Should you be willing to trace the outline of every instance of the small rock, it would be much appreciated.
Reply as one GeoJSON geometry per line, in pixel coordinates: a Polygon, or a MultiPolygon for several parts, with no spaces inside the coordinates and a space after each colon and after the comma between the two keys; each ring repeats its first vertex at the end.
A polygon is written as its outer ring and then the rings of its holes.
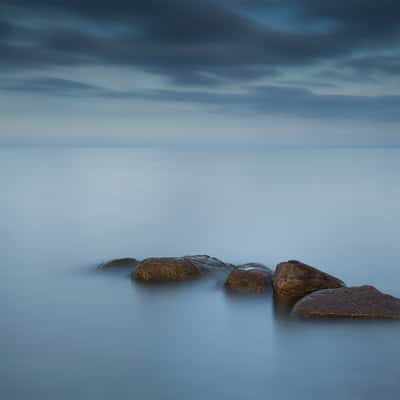
{"type": "Polygon", "coordinates": [[[253,263],[247,263],[239,266],[230,273],[224,285],[224,288],[232,292],[249,294],[247,293],[262,293],[267,291],[271,285],[272,279],[272,271],[268,268],[261,264],[253,263]]]}
{"type": "Polygon", "coordinates": [[[292,315],[302,318],[371,318],[400,319],[400,299],[383,293],[372,286],[361,286],[359,287],[353,287],[321,290],[308,295],[299,301],[292,310],[292,315]]]}
{"type": "Polygon", "coordinates": [[[105,263],[99,265],[100,270],[101,269],[118,268],[127,267],[131,267],[135,265],[138,261],[136,259],[132,258],[122,258],[120,259],[115,259],[105,263]]]}
{"type": "Polygon", "coordinates": [[[317,290],[342,287],[344,284],[341,280],[317,269],[296,260],[289,260],[289,261],[278,264],[273,279],[273,285],[275,293],[275,300],[287,303],[293,303],[308,294],[317,290]]]}
{"type": "Polygon", "coordinates": [[[164,257],[162,258],[149,258],[142,261],[134,272],[132,272],[132,277],[137,280],[142,281],[164,282],[173,281],[182,281],[196,278],[200,276],[203,272],[202,268],[198,267],[187,258],[164,257]]]}
{"type": "Polygon", "coordinates": [[[192,263],[202,269],[205,269],[211,271],[229,271],[235,268],[233,264],[226,263],[222,261],[217,258],[206,255],[193,255],[191,256],[184,256],[183,258],[190,261],[192,263]]]}

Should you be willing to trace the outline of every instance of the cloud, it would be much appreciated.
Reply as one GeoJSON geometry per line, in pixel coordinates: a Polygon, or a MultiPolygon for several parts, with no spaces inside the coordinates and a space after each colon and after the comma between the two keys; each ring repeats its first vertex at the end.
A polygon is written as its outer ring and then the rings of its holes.
{"type": "Polygon", "coordinates": [[[315,0],[250,1],[140,0],[135,1],[121,0],[108,1],[74,0],[65,1],[37,0],[2,0],[3,15],[9,16],[0,26],[0,53],[2,60],[0,68],[33,69],[66,65],[99,65],[130,66],[167,77],[178,85],[192,85],[213,86],[225,81],[241,82],[278,75],[287,69],[292,70],[299,66],[312,65],[331,60],[336,60],[358,52],[397,48],[400,31],[398,20],[400,13],[400,3],[386,0],[338,0],[334,2],[323,2],[315,0]],[[283,16],[279,28],[268,23],[275,16],[283,16]],[[319,24],[321,28],[311,31],[307,28],[312,24],[319,24]],[[267,16],[264,23],[257,18],[257,13],[267,16]],[[67,20],[75,21],[72,28],[68,28],[67,20]],[[42,23],[31,23],[36,20],[42,23]]]}
{"type": "Polygon", "coordinates": [[[70,93],[74,95],[78,95],[81,94],[98,96],[103,90],[98,86],[72,80],[57,78],[38,78],[36,79],[7,80],[3,82],[0,81],[0,90],[11,92],[17,92],[31,94],[40,94],[63,95],[70,93]]]}
{"type": "Polygon", "coordinates": [[[188,110],[203,121],[205,111],[211,119],[204,122],[206,127],[219,118],[225,121],[238,120],[250,130],[266,119],[293,120],[296,128],[311,121],[322,121],[329,128],[343,122],[350,127],[355,120],[378,131],[381,123],[399,125],[400,94],[396,84],[400,70],[400,2],[384,0],[201,0],[1,0],[0,5],[0,96],[10,127],[31,118],[47,121],[50,108],[53,114],[62,115],[65,106],[78,124],[83,123],[86,115],[79,107],[84,104],[96,125],[99,116],[108,111],[109,115],[128,120],[127,127],[132,125],[133,115],[157,115],[157,125],[162,126],[169,119],[171,127],[187,115],[188,110]]]}
{"type": "Polygon", "coordinates": [[[384,56],[386,55],[378,56],[367,56],[351,58],[350,60],[346,60],[342,65],[355,71],[359,74],[368,76],[383,73],[392,76],[396,77],[400,76],[400,55],[396,55],[384,56]]]}
{"type": "Polygon", "coordinates": [[[53,78],[39,78],[0,82],[0,91],[14,93],[51,96],[101,98],[110,101],[119,101],[136,100],[147,102],[160,102],[180,104],[196,104],[208,112],[239,113],[250,118],[255,115],[262,115],[283,116],[335,120],[340,119],[388,122],[400,122],[400,96],[359,96],[337,95],[319,95],[309,90],[292,87],[268,86],[255,87],[243,93],[223,93],[191,90],[168,90],[164,89],[148,90],[116,90],[72,80],[53,78]]]}

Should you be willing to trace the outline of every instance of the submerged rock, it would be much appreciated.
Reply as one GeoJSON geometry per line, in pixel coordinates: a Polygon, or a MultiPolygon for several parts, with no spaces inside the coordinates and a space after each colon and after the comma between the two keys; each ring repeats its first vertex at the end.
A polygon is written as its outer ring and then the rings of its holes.
{"type": "Polygon", "coordinates": [[[299,301],[292,310],[292,315],[303,318],[371,318],[400,319],[400,299],[383,293],[372,286],[355,287],[331,289],[321,290],[308,295],[299,301]]]}
{"type": "Polygon", "coordinates": [[[308,294],[318,290],[343,287],[345,285],[341,280],[326,273],[296,260],[289,260],[289,261],[278,264],[273,279],[273,284],[275,295],[275,300],[279,302],[290,303],[294,303],[301,298],[308,294]]]}
{"type": "Polygon", "coordinates": [[[213,271],[213,270],[220,271],[229,271],[233,269],[234,265],[229,263],[225,263],[217,258],[206,255],[195,255],[191,256],[184,256],[183,258],[190,261],[193,264],[202,269],[213,271]]]}
{"type": "Polygon", "coordinates": [[[134,272],[132,272],[132,277],[137,280],[151,282],[149,281],[157,282],[182,281],[196,278],[200,276],[204,270],[185,257],[176,258],[174,257],[163,257],[161,258],[149,258],[142,261],[134,272]]]}
{"type": "Polygon", "coordinates": [[[272,280],[272,271],[268,268],[261,264],[253,263],[247,263],[239,266],[230,273],[224,285],[225,289],[232,292],[249,294],[250,293],[261,293],[265,292],[270,288],[272,280]]]}
{"type": "Polygon", "coordinates": [[[115,259],[105,263],[99,264],[98,268],[102,269],[119,268],[132,267],[138,262],[136,259],[127,257],[129,258],[127,258],[115,259]]]}

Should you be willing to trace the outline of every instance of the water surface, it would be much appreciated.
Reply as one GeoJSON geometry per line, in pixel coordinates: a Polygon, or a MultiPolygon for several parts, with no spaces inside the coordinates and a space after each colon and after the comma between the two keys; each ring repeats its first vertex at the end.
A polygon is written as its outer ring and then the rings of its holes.
{"type": "Polygon", "coordinates": [[[320,267],[344,280],[349,285],[370,283],[384,291],[400,297],[399,243],[400,231],[400,149],[351,149],[248,151],[192,151],[173,149],[62,148],[0,148],[0,321],[0,397],[6,399],[190,399],[309,399],[340,400],[397,399],[400,391],[400,326],[395,323],[293,323],[275,316],[270,295],[250,299],[227,296],[221,288],[223,277],[217,276],[186,284],[160,287],[138,285],[130,280],[127,272],[99,272],[93,267],[100,262],[117,257],[170,256],[207,253],[233,263],[260,262],[272,267],[279,261],[296,258],[320,267]]]}

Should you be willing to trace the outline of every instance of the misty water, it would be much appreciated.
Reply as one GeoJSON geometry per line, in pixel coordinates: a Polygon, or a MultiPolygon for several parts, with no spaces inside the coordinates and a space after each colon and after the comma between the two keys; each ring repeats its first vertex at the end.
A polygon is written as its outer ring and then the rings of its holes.
{"type": "Polygon", "coordinates": [[[0,148],[0,355],[0,398],[5,400],[86,399],[231,399],[314,399],[335,400],[398,399],[400,391],[400,324],[384,322],[292,322],[275,314],[271,294],[247,298],[228,296],[222,289],[224,276],[216,274],[195,282],[160,286],[140,285],[130,280],[128,271],[98,271],[95,265],[113,258],[208,254],[232,263],[261,262],[273,268],[278,262],[289,259],[299,259],[337,276],[349,285],[372,284],[383,291],[400,297],[400,180],[400,149],[227,150],[168,148],[4,148],[0,148]]]}

